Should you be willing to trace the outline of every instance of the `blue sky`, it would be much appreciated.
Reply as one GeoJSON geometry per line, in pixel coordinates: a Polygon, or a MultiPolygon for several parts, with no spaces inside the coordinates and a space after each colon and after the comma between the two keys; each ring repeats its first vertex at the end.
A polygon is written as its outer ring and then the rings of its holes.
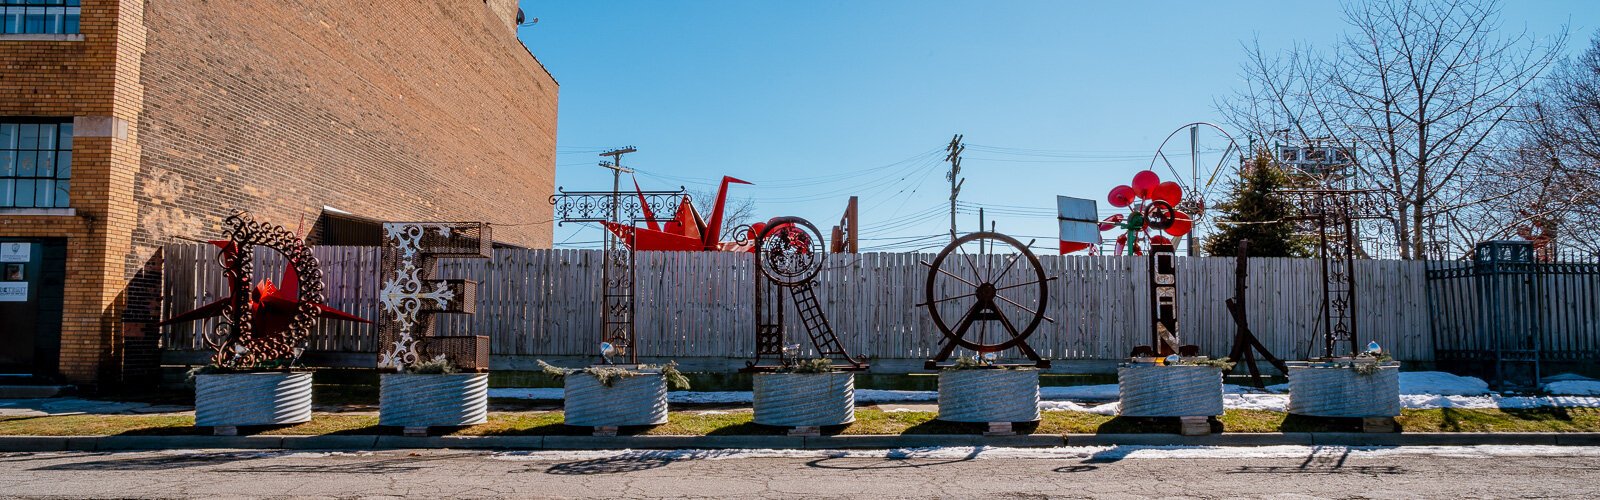
{"type": "MultiPolygon", "coordinates": [[[[1240,85],[1241,44],[1256,39],[1269,50],[1300,42],[1328,48],[1345,26],[1337,2],[828,1],[808,2],[710,0],[689,2],[643,1],[521,2],[536,25],[520,29],[519,36],[561,84],[556,183],[568,190],[609,189],[610,172],[596,165],[601,149],[631,145],[640,151],[624,158],[644,188],[706,190],[725,173],[757,183],[734,187],[731,195],[756,199],[759,218],[798,214],[826,229],[837,221],[850,194],[861,196],[864,248],[934,251],[944,240],[920,237],[946,233],[949,225],[943,147],[956,132],[966,137],[961,201],[987,207],[999,230],[1055,247],[1054,196],[1096,198],[1105,212],[1104,193],[1148,166],[1161,140],[1186,122],[1219,120],[1214,102],[1240,85]]],[[[1548,37],[1567,24],[1578,48],[1600,27],[1600,5],[1581,1],[1524,1],[1504,5],[1503,27],[1548,37]]],[[[557,247],[596,247],[602,233],[595,227],[568,225],[554,228],[557,247]]],[[[962,232],[977,229],[977,215],[964,209],[957,221],[962,232]]],[[[1221,147],[1220,137],[1204,134],[1202,148],[1221,147]]],[[[1165,151],[1187,150],[1186,132],[1165,151]]]]}

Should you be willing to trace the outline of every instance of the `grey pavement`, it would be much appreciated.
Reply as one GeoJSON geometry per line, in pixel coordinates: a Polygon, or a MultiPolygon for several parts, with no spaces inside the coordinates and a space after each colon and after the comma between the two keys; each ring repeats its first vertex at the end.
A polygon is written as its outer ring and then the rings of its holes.
{"type": "Polygon", "coordinates": [[[1277,446],[1256,448],[1066,447],[1042,450],[949,448],[928,450],[824,451],[611,451],[501,453],[441,450],[402,450],[351,453],[205,450],[113,453],[67,452],[0,454],[0,496],[84,498],[381,497],[454,498],[518,498],[713,497],[762,498],[1139,498],[1143,497],[1244,498],[1600,498],[1600,447],[1456,447],[1366,448],[1277,446]]]}
{"type": "Polygon", "coordinates": [[[86,414],[157,414],[191,412],[194,407],[183,405],[154,405],[146,403],[93,400],[74,397],[54,397],[50,398],[20,399],[0,399],[0,416],[40,416],[86,414]]]}

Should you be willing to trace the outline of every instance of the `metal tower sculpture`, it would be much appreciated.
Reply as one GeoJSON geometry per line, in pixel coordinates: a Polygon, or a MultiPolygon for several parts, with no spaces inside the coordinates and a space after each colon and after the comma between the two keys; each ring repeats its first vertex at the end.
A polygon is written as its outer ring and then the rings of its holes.
{"type": "Polygon", "coordinates": [[[489,337],[480,335],[438,335],[432,315],[442,313],[474,314],[477,301],[477,282],[463,279],[434,279],[438,258],[490,258],[492,246],[490,225],[479,222],[436,223],[413,222],[383,223],[384,242],[380,271],[380,303],[381,317],[378,325],[379,351],[378,364],[380,368],[401,369],[442,356],[462,371],[483,371],[489,368],[489,337]]]}

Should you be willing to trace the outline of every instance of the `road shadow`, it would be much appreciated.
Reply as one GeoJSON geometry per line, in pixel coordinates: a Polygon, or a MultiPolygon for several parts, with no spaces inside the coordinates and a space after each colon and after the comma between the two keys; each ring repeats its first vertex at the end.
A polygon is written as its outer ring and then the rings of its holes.
{"type": "MultiPolygon", "coordinates": [[[[1234,474],[1346,474],[1376,476],[1397,475],[1408,473],[1403,467],[1390,465],[1380,466],[1354,466],[1346,464],[1353,448],[1341,446],[1333,447],[1315,446],[1304,460],[1297,466],[1241,466],[1227,473],[1234,474]]],[[[1364,448],[1365,449],[1389,449],[1394,447],[1364,448]]]]}
{"type": "Polygon", "coordinates": [[[872,470],[907,469],[923,468],[965,462],[975,460],[981,451],[983,447],[975,447],[965,456],[954,458],[924,458],[896,450],[890,451],[886,457],[829,457],[812,460],[806,463],[807,467],[826,469],[859,471],[872,470]]]}
{"type": "Polygon", "coordinates": [[[675,462],[695,460],[722,453],[732,453],[707,450],[656,450],[624,452],[614,456],[553,464],[545,469],[543,473],[557,475],[581,475],[614,474],[636,472],[664,467],[675,462]]]}
{"type": "Polygon", "coordinates": [[[223,453],[194,453],[135,457],[49,465],[32,469],[43,471],[151,471],[217,465],[268,457],[278,455],[278,452],[225,452],[223,453]]]}
{"type": "Polygon", "coordinates": [[[329,474],[375,474],[407,472],[425,469],[423,462],[456,459],[470,454],[450,454],[419,456],[414,454],[411,456],[374,460],[361,459],[347,462],[320,460],[315,464],[272,464],[250,465],[239,467],[213,469],[214,472],[229,473],[288,473],[295,474],[306,473],[329,474]]]}

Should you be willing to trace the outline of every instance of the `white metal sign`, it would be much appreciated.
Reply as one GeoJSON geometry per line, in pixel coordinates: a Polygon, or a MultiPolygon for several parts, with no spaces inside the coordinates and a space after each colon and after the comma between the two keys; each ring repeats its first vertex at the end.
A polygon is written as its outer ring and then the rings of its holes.
{"type": "Polygon", "coordinates": [[[28,295],[28,282],[0,282],[0,302],[23,302],[27,301],[28,295]]]}
{"type": "Polygon", "coordinates": [[[7,242],[5,243],[0,243],[0,262],[27,262],[30,260],[31,244],[22,242],[7,242]]]}

